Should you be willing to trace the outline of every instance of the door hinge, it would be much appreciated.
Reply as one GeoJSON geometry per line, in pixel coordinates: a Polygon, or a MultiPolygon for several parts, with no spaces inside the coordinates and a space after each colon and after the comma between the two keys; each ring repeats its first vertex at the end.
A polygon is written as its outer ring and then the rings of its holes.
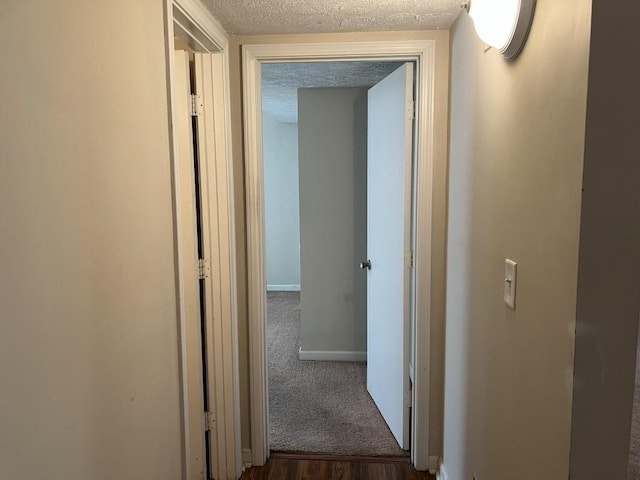
{"type": "Polygon", "coordinates": [[[205,412],[205,431],[209,431],[214,430],[215,426],[215,418],[213,412],[205,412]]]}
{"type": "Polygon", "coordinates": [[[190,105],[191,115],[194,116],[199,116],[202,114],[203,110],[203,104],[199,95],[194,94],[190,94],[190,105]]]}
{"type": "Polygon", "coordinates": [[[414,267],[414,251],[410,250],[412,251],[407,251],[405,255],[405,262],[406,268],[410,269],[414,267]]]}
{"type": "Polygon", "coordinates": [[[409,120],[413,120],[415,119],[416,111],[416,102],[412,100],[408,102],[407,109],[407,115],[409,120]]]}
{"type": "Polygon", "coordinates": [[[202,258],[198,260],[198,279],[204,279],[209,278],[210,272],[209,260],[202,258]]]}

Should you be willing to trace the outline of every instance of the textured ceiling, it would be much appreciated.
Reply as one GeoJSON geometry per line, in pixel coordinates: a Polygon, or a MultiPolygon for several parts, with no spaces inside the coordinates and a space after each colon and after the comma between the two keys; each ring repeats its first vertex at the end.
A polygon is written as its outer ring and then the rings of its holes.
{"type": "Polygon", "coordinates": [[[316,33],[445,29],[449,28],[459,14],[462,0],[202,0],[229,34],[246,35],[304,33],[316,33]]]}
{"type": "Polygon", "coordinates": [[[297,88],[326,87],[370,87],[374,85],[400,66],[400,62],[383,62],[379,63],[365,62],[319,62],[315,63],[290,63],[262,64],[262,101],[263,113],[272,117],[281,123],[297,123],[297,88]]]}
{"type": "MultiPolygon", "coordinates": [[[[460,13],[460,5],[465,0],[202,0],[229,34],[245,35],[384,31],[448,29],[460,13]]],[[[371,87],[400,65],[393,63],[338,62],[332,63],[262,64],[263,112],[285,123],[297,123],[297,89],[307,87],[371,87]]]]}

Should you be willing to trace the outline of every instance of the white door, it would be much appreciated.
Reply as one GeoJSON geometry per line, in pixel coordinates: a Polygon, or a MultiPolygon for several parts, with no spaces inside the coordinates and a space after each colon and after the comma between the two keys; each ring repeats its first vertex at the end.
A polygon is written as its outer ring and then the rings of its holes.
{"type": "Polygon", "coordinates": [[[225,83],[224,72],[224,56],[221,52],[204,54],[194,53],[194,79],[196,97],[195,122],[197,134],[197,167],[202,255],[207,259],[202,273],[201,284],[204,319],[203,337],[206,381],[205,396],[208,417],[214,421],[207,429],[210,461],[207,478],[237,478],[236,452],[240,445],[234,443],[237,413],[234,398],[234,335],[231,323],[235,298],[230,287],[233,255],[231,207],[229,203],[231,196],[231,172],[225,160],[228,156],[224,126],[225,118],[225,101],[222,87],[225,83]]]}
{"type": "Polygon", "coordinates": [[[205,466],[206,458],[203,413],[205,409],[203,389],[203,355],[201,333],[202,328],[201,303],[198,269],[199,248],[198,215],[196,188],[197,174],[194,170],[196,152],[194,146],[194,135],[191,108],[191,78],[188,53],[184,51],[174,51],[175,66],[173,80],[175,101],[174,124],[176,142],[177,164],[176,173],[179,197],[178,228],[183,283],[181,293],[183,301],[185,355],[186,369],[183,380],[187,395],[187,408],[186,429],[188,437],[188,480],[200,480],[205,478],[205,466]]]}
{"type": "Polygon", "coordinates": [[[231,269],[221,260],[231,258],[229,200],[230,174],[223,159],[226,155],[225,135],[220,125],[224,119],[224,100],[219,85],[223,85],[223,55],[219,53],[194,53],[191,66],[188,52],[176,51],[174,55],[175,136],[176,140],[178,216],[179,244],[183,282],[181,292],[184,308],[184,351],[186,366],[183,379],[187,395],[186,417],[188,469],[187,478],[191,480],[203,480],[207,478],[235,478],[236,466],[235,445],[228,440],[234,436],[236,415],[233,398],[233,349],[232,332],[221,319],[232,319],[232,296],[228,287],[230,279],[224,274],[231,269]],[[213,418],[215,427],[206,425],[213,418]]]}
{"type": "Polygon", "coordinates": [[[367,200],[367,253],[369,264],[367,283],[367,387],[369,392],[400,446],[405,450],[409,448],[409,320],[411,175],[413,117],[413,64],[406,63],[368,91],[367,200]]]}

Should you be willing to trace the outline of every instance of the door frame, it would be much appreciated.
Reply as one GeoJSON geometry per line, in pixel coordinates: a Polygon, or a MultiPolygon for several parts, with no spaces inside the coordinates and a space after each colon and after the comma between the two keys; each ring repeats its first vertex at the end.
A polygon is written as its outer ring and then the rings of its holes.
{"type": "MultiPolygon", "coordinates": [[[[446,165],[446,149],[436,143],[436,131],[441,132],[447,115],[439,115],[436,106],[436,39],[347,42],[272,44],[247,44],[242,47],[245,167],[247,223],[248,298],[249,334],[249,364],[252,458],[253,465],[263,465],[269,456],[267,370],[265,325],[266,319],[266,293],[264,180],[262,143],[261,94],[261,63],[332,61],[412,61],[416,63],[416,117],[413,187],[414,210],[412,214],[414,255],[412,310],[414,320],[411,461],[418,470],[437,469],[437,457],[429,457],[431,369],[431,311],[438,312],[441,305],[432,304],[432,276],[444,283],[444,272],[432,272],[433,253],[444,256],[444,252],[434,252],[432,246],[441,243],[433,240],[433,234],[444,235],[443,226],[433,229],[433,215],[434,201],[444,205],[446,192],[434,183],[434,162],[446,165]]],[[[434,299],[438,304],[441,298],[434,299]]]]}
{"type": "Polygon", "coordinates": [[[195,52],[212,54],[217,68],[212,80],[215,107],[211,113],[213,127],[204,133],[209,153],[201,158],[212,182],[219,182],[214,189],[211,184],[200,186],[207,189],[202,211],[217,227],[215,232],[204,233],[216,236],[216,241],[202,255],[211,262],[210,281],[204,291],[208,301],[215,299],[217,307],[214,329],[214,311],[207,311],[205,317],[208,332],[207,339],[216,346],[216,368],[209,372],[209,395],[215,416],[211,432],[218,448],[212,448],[213,478],[238,478],[242,471],[240,436],[236,269],[235,257],[234,203],[231,148],[229,74],[229,38],[218,22],[199,0],[164,0],[165,20],[165,46],[167,71],[169,135],[173,181],[175,258],[176,266],[180,393],[182,423],[183,479],[204,479],[203,443],[206,421],[201,401],[205,394],[202,376],[202,356],[187,354],[201,345],[200,331],[189,326],[187,315],[190,304],[200,301],[198,293],[185,286],[197,268],[185,255],[187,250],[183,244],[183,229],[194,228],[192,220],[183,218],[184,203],[191,200],[181,197],[180,183],[188,173],[180,168],[177,146],[176,115],[178,111],[174,94],[174,37],[180,38],[195,52]]]}

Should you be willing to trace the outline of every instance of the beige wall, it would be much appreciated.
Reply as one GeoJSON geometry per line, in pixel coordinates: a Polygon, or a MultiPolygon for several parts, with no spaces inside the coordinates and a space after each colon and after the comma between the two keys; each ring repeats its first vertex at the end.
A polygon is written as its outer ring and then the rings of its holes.
{"type": "Polygon", "coordinates": [[[469,480],[475,472],[479,480],[537,479],[541,474],[548,479],[568,479],[572,399],[572,384],[580,215],[591,1],[587,0],[539,0],[529,41],[520,57],[511,64],[481,43],[467,14],[463,13],[452,30],[451,104],[447,289],[444,463],[450,480],[469,480]],[[503,304],[504,260],[508,257],[519,263],[515,312],[503,304]]]}
{"type": "Polygon", "coordinates": [[[593,4],[585,156],[578,292],[573,423],[571,461],[571,478],[581,480],[626,478],[633,396],[636,347],[640,317],[640,161],[637,138],[640,127],[638,108],[640,104],[640,71],[632,59],[638,58],[637,20],[640,16],[640,4],[635,2],[594,0],[593,4]]]}
{"type": "MultiPolygon", "coordinates": [[[[435,201],[433,207],[434,230],[432,241],[433,251],[444,252],[445,232],[447,153],[447,108],[449,57],[449,31],[424,31],[420,32],[400,32],[345,34],[276,35],[272,36],[232,36],[230,42],[230,74],[235,193],[238,283],[238,304],[240,348],[240,377],[242,444],[243,448],[250,448],[250,430],[248,358],[247,281],[243,139],[241,56],[241,46],[247,44],[267,44],[391,40],[436,39],[436,85],[435,126],[434,195],[435,201]]],[[[440,454],[442,450],[444,324],[444,254],[433,257],[432,288],[431,361],[432,369],[431,373],[429,425],[430,454],[440,454]]]]}
{"type": "Polygon", "coordinates": [[[1,479],[121,479],[176,480],[182,470],[173,231],[163,12],[162,2],[87,1],[47,2],[10,0],[3,3],[0,19],[0,43],[5,46],[0,69],[0,315],[0,475],[1,479]]]}

